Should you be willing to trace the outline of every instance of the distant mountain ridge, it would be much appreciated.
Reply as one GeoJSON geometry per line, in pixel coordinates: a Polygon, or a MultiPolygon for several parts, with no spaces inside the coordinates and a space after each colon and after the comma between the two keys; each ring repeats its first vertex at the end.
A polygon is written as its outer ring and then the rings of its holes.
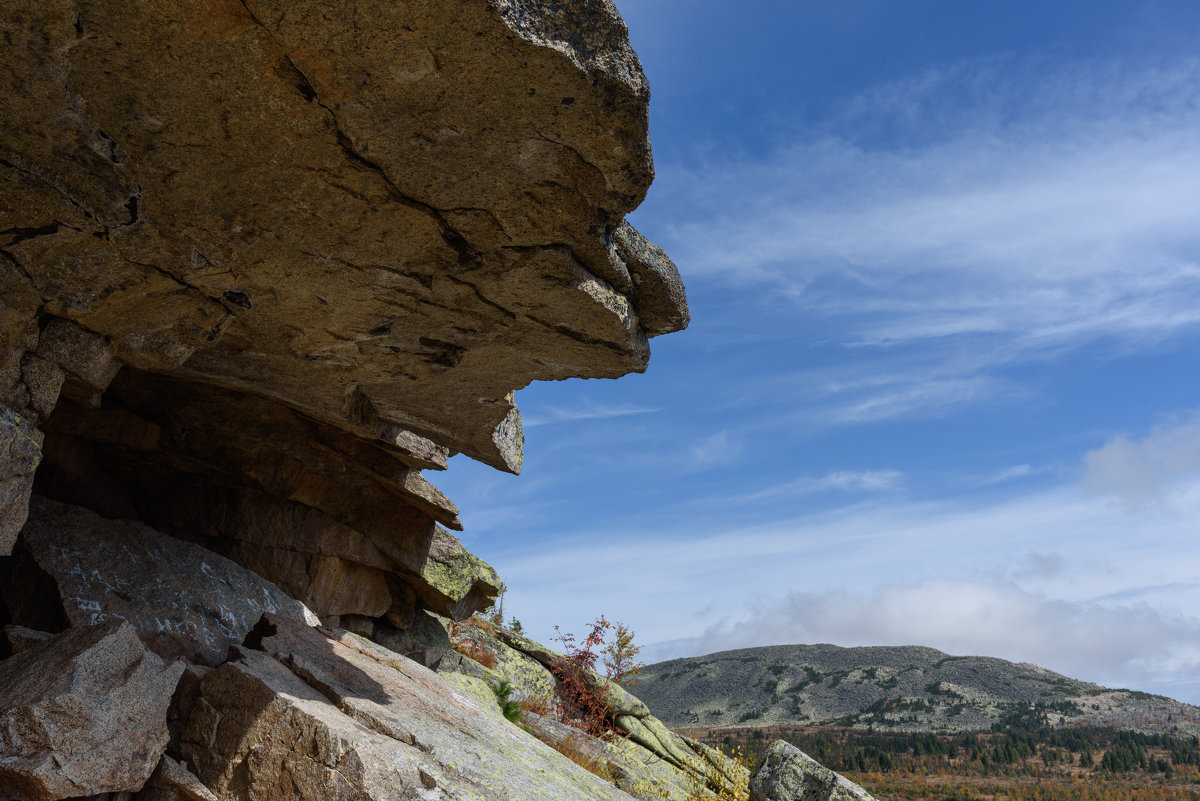
{"type": "Polygon", "coordinates": [[[1052,721],[1080,720],[1123,728],[1175,728],[1192,733],[1200,732],[1200,708],[1160,696],[1083,682],[1028,663],[1015,663],[993,657],[955,656],[924,646],[875,646],[847,648],[829,644],[769,646],[734,650],[661,662],[645,667],[632,690],[663,720],[674,727],[759,727],[782,724],[828,724],[898,731],[982,731],[1027,706],[1040,705],[1052,721]]]}

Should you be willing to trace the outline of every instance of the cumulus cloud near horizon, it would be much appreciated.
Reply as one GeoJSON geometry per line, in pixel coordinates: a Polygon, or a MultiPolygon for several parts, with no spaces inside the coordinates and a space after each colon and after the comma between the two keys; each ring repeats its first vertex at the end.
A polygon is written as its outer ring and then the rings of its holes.
{"type": "Polygon", "coordinates": [[[1200,473],[1200,412],[1193,412],[1188,416],[1158,426],[1140,439],[1132,439],[1124,435],[1115,436],[1100,448],[1088,452],[1084,457],[1084,485],[1094,491],[1111,494],[1130,506],[1136,507],[1162,504],[1173,494],[1189,486],[1182,481],[1200,473]]]}
{"type": "Polygon", "coordinates": [[[796,592],[776,602],[758,606],[748,618],[711,625],[701,636],[667,645],[654,652],[682,656],[772,644],[831,643],[847,647],[874,645],[924,645],[955,655],[989,656],[1041,665],[1064,675],[1111,686],[1138,682],[1143,686],[1164,686],[1193,676],[1200,665],[1200,621],[1139,603],[1121,606],[1054,599],[1003,580],[931,579],[916,582],[883,584],[868,590],[835,589],[823,592],[796,592]]]}

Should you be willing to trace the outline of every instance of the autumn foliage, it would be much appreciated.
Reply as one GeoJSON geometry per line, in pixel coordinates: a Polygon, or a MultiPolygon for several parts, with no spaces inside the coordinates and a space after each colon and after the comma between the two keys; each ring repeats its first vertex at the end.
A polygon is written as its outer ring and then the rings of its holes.
{"type": "Polygon", "coordinates": [[[610,718],[604,697],[608,689],[608,679],[598,681],[595,671],[600,649],[604,642],[606,630],[613,627],[602,615],[590,624],[588,634],[579,642],[571,633],[564,633],[556,625],[557,639],[565,659],[552,669],[557,680],[555,694],[561,720],[593,737],[606,737],[616,730],[610,718]]]}

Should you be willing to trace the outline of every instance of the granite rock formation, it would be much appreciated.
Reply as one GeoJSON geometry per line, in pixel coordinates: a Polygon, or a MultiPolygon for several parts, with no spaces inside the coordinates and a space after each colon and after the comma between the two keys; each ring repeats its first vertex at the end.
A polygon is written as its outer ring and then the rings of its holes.
{"type": "MultiPolygon", "coordinates": [[[[647,133],[648,86],[611,0],[368,0],[344,5],[321,0],[48,0],[17,4],[0,17],[0,336],[0,713],[0,800],[42,801],[91,796],[97,801],[243,801],[247,799],[629,798],[548,746],[564,733],[547,717],[535,738],[503,718],[488,681],[511,675],[530,697],[553,687],[556,653],[514,637],[484,644],[505,656],[497,673],[452,649],[451,629],[491,603],[501,585],[494,570],[462,547],[457,507],[424,476],[458,453],[518,473],[525,455],[515,392],[535,380],[617,376],[647,368],[650,338],[688,325],[685,291],[672,261],[626,222],[654,177],[647,133]],[[71,708],[71,725],[36,726],[71,708]]],[[[734,770],[717,755],[667,730],[637,698],[598,683],[612,720],[631,734],[625,741],[589,743],[635,794],[682,798],[688,775],[734,770]]]]}
{"type": "Polygon", "coordinates": [[[837,773],[821,765],[802,751],[785,741],[780,740],[773,744],[765,753],[762,761],[751,778],[749,801],[874,801],[873,797],[859,786],[837,773]]]}
{"type": "Polygon", "coordinates": [[[438,584],[472,560],[447,530],[460,528],[456,507],[421,476],[458,451],[515,473],[523,460],[520,418],[512,393],[535,379],[618,376],[647,365],[647,337],[682,328],[688,321],[682,285],[670,259],[622,219],[642,200],[653,174],[647,135],[647,85],[622,23],[609,0],[560,3],[475,0],[358,3],[330,14],[327,2],[54,0],[15,9],[0,21],[7,45],[0,91],[0,300],[0,554],[11,551],[35,481],[41,494],[195,539],[263,574],[333,623],[345,617],[406,619],[420,607],[459,619],[486,605],[496,588],[494,573],[477,563],[466,593],[438,584]]]}
{"type": "Polygon", "coordinates": [[[24,799],[63,798],[139,789],[151,775],[168,744],[167,710],[184,666],[182,662],[167,663],[146,649],[129,623],[113,620],[101,625],[73,628],[0,663],[0,798],[24,799]]]}

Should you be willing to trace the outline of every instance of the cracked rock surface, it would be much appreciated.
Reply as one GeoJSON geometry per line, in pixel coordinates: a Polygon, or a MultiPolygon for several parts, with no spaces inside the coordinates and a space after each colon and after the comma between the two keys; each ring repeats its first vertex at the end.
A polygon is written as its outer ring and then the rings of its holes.
{"type": "Polygon", "coordinates": [[[113,620],[98,626],[70,629],[0,663],[0,798],[24,801],[42,801],[102,793],[139,790],[154,770],[169,740],[165,713],[185,664],[181,662],[167,663],[146,649],[129,623],[113,620]]]}
{"type": "Polygon", "coordinates": [[[20,7],[0,21],[9,48],[0,85],[0,268],[22,308],[67,319],[107,339],[121,363],[273,398],[326,423],[387,443],[405,430],[509,471],[521,467],[521,436],[510,392],[535,380],[581,376],[614,377],[647,366],[646,337],[686,325],[686,307],[673,265],[623,222],[652,181],[646,114],[648,89],[623,24],[608,0],[566,4],[504,0],[373,0],[335,7],[322,0],[205,0],[188,4],[163,0],[49,0],[20,7]]]}
{"type": "Polygon", "coordinates": [[[182,733],[182,749],[202,781],[219,798],[250,798],[266,801],[286,798],[388,801],[397,797],[435,799],[618,800],[630,797],[567,759],[504,719],[494,701],[487,705],[453,689],[430,670],[354,635],[310,628],[286,619],[266,616],[245,648],[236,649],[230,661],[203,677],[200,696],[182,733]]]}

